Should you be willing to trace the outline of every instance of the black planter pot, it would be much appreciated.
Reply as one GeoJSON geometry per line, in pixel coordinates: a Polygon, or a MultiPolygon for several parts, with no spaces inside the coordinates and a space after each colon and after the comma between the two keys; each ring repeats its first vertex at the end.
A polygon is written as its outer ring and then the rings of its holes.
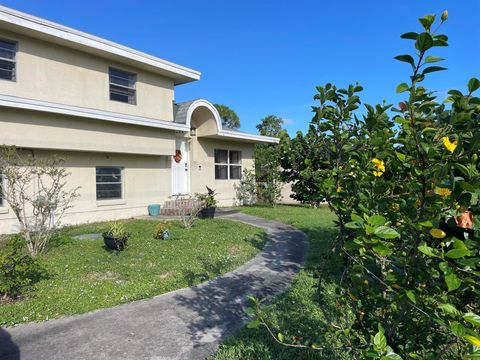
{"type": "Polygon", "coordinates": [[[112,250],[120,251],[124,249],[127,245],[128,236],[126,236],[122,238],[118,238],[114,237],[107,233],[103,233],[104,242],[106,247],[112,250]]]}
{"type": "Polygon", "coordinates": [[[216,207],[208,207],[210,208],[205,208],[200,211],[200,213],[199,213],[201,218],[214,218],[215,213],[216,209],[216,207]]]}

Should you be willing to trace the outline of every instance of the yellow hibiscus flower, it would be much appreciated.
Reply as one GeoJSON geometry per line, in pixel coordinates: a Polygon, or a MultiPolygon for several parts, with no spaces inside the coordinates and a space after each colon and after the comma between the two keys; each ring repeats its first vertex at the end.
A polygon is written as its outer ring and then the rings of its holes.
{"type": "Polygon", "coordinates": [[[444,147],[449,151],[452,153],[454,152],[456,148],[458,143],[457,140],[455,140],[452,142],[450,142],[450,140],[448,136],[446,136],[442,138],[444,147]]]}
{"type": "Polygon", "coordinates": [[[373,171],[374,176],[378,177],[382,176],[386,169],[385,170],[385,166],[384,161],[380,160],[381,159],[374,158],[373,160],[372,158],[372,163],[373,163],[376,170],[373,171]]]}
{"type": "Polygon", "coordinates": [[[445,196],[443,197],[449,196],[452,194],[451,190],[447,188],[442,188],[438,187],[436,188],[435,189],[435,193],[438,195],[445,196]]]}
{"type": "Polygon", "coordinates": [[[434,228],[430,230],[430,235],[435,238],[438,239],[440,239],[446,237],[446,233],[440,229],[434,228]]]}

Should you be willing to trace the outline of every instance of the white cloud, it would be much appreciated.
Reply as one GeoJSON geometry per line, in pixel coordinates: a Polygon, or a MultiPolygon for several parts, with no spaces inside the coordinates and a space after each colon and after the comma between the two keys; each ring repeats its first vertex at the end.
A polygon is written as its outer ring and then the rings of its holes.
{"type": "Polygon", "coordinates": [[[286,118],[283,118],[283,124],[286,125],[292,125],[296,122],[294,120],[286,118]]]}

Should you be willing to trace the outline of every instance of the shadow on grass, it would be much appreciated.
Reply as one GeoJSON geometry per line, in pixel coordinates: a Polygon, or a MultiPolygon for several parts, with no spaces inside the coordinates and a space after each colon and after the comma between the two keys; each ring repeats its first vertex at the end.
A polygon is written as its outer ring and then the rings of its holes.
{"type": "Polygon", "coordinates": [[[276,359],[280,360],[301,359],[350,359],[351,355],[342,350],[335,347],[332,340],[327,339],[322,336],[330,326],[330,321],[334,322],[346,317],[345,309],[337,305],[337,298],[343,266],[341,258],[336,254],[330,252],[338,231],[333,227],[315,227],[298,227],[309,236],[309,242],[310,246],[304,269],[289,289],[263,308],[273,332],[282,332],[288,343],[293,342],[306,345],[313,343],[321,345],[323,350],[299,349],[289,348],[278,344],[271,338],[265,328],[253,329],[243,328],[232,337],[227,340],[225,344],[213,358],[218,359],[276,359]],[[318,275],[322,270],[322,282],[318,284],[318,275]]]}
{"type": "MultiPolygon", "coordinates": [[[[302,262],[307,250],[307,240],[305,235],[288,227],[280,227],[269,234],[271,241],[267,242],[262,252],[251,261],[233,272],[209,282],[193,288],[194,296],[177,295],[176,299],[181,306],[186,311],[194,314],[194,319],[189,326],[189,335],[195,347],[211,347],[211,343],[222,341],[242,327],[248,319],[243,309],[248,305],[247,295],[252,295],[262,298],[269,298],[284,291],[301,267],[302,262]]],[[[218,273],[221,264],[214,264],[204,263],[204,268],[211,273],[218,273]]],[[[194,274],[189,281],[198,281],[194,274]]]]}

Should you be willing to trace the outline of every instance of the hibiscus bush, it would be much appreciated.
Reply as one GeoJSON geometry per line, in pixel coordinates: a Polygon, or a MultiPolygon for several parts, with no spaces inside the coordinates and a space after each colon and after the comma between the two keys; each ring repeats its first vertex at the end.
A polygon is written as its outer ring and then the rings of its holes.
{"type": "MultiPolygon", "coordinates": [[[[319,148],[317,157],[305,158],[301,166],[292,166],[292,158],[305,149],[296,150],[290,141],[288,155],[285,150],[282,167],[300,183],[309,182],[309,189],[316,189],[315,199],[323,199],[337,216],[338,240],[332,249],[344,266],[338,293],[338,305],[350,310],[343,319],[332,323],[324,336],[348,351],[355,357],[385,359],[480,359],[480,216],[478,205],[480,182],[478,155],[480,143],[480,99],[474,95],[480,87],[480,81],[475,78],[469,80],[465,91],[450,90],[447,99],[438,99],[436,94],[422,85],[427,76],[446,69],[436,64],[444,60],[432,53],[436,48],[448,46],[448,37],[438,31],[449,15],[445,11],[438,20],[433,14],[420,18],[421,32],[409,32],[400,36],[413,44],[413,53],[395,57],[410,68],[409,80],[397,86],[397,92],[406,96],[396,107],[386,104],[373,106],[366,104],[364,114],[360,115],[362,86],[352,85],[345,89],[329,84],[317,88],[315,114],[305,141],[319,148]]],[[[269,326],[258,306],[253,308],[258,317],[255,324],[269,326]]],[[[278,342],[290,343],[283,335],[271,332],[278,342]]],[[[301,346],[317,348],[322,345],[305,342],[301,346]]]]}

